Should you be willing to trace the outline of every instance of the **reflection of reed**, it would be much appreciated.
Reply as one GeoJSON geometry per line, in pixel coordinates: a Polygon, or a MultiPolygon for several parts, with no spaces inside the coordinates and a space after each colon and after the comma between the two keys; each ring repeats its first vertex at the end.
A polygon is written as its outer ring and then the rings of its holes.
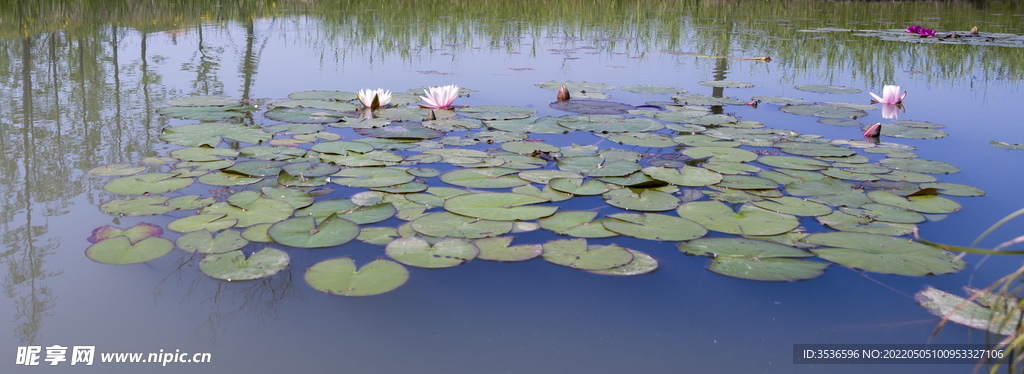
{"type": "MultiPolygon", "coordinates": [[[[174,293],[182,292],[180,304],[198,307],[196,313],[209,313],[208,317],[196,329],[196,334],[212,345],[216,344],[217,332],[226,330],[234,318],[243,314],[255,314],[258,328],[265,328],[267,320],[279,320],[284,299],[294,298],[301,302],[303,298],[302,291],[295,286],[291,267],[285,269],[273,276],[257,280],[238,282],[226,282],[213,279],[199,271],[198,264],[205,255],[184,253],[179,251],[181,255],[171,267],[171,272],[154,286],[153,296],[158,300],[164,300],[165,285],[171,281],[174,293]]],[[[243,249],[247,254],[260,249],[250,245],[243,249]]]]}

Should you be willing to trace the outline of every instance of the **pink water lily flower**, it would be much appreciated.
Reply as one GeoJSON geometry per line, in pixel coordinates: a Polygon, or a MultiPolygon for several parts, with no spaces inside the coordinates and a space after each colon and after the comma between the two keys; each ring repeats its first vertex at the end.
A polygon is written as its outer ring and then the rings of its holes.
{"type": "Polygon", "coordinates": [[[900,106],[896,104],[882,104],[882,114],[883,118],[888,119],[899,119],[899,112],[900,106]]]}
{"type": "Polygon", "coordinates": [[[869,93],[874,99],[873,101],[878,103],[887,104],[897,104],[901,102],[905,97],[907,93],[905,92],[901,95],[899,94],[900,88],[899,86],[885,85],[883,91],[883,95],[880,97],[873,93],[869,93]]]}
{"type": "Polygon", "coordinates": [[[452,104],[458,95],[459,88],[455,84],[446,86],[432,87],[424,90],[426,96],[421,96],[422,100],[427,103],[426,105],[420,104],[420,107],[434,109],[450,109],[452,104]]]}
{"type": "Polygon", "coordinates": [[[913,25],[906,28],[906,32],[915,34],[920,32],[922,28],[921,26],[913,25]]]}
{"type": "Polygon", "coordinates": [[[919,32],[918,30],[918,35],[922,37],[932,37],[936,35],[935,31],[931,29],[923,28],[921,28],[919,32]]]}

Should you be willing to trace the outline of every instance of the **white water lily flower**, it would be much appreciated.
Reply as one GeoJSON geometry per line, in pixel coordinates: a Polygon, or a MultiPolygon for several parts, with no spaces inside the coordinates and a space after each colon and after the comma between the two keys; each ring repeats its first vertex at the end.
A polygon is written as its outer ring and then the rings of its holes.
{"type": "Polygon", "coordinates": [[[365,90],[360,90],[357,94],[359,100],[365,107],[373,109],[387,105],[391,99],[391,92],[380,88],[376,90],[367,89],[365,90]],[[374,101],[376,98],[376,104],[374,101]]]}
{"type": "Polygon", "coordinates": [[[427,103],[426,105],[420,104],[421,107],[433,109],[449,109],[456,98],[457,98],[459,89],[455,84],[446,86],[432,87],[424,90],[426,96],[421,96],[422,100],[427,103]]]}
{"type": "Polygon", "coordinates": [[[900,86],[885,85],[883,89],[883,96],[881,97],[873,93],[869,93],[874,99],[875,102],[886,104],[897,104],[901,102],[905,97],[907,93],[905,91],[900,97],[900,86]]]}

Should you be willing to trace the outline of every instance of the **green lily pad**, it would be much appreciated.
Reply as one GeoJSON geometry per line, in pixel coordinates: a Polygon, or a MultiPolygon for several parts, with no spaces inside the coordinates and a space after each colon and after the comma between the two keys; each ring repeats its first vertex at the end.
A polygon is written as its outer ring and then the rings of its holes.
{"type": "Polygon", "coordinates": [[[812,234],[801,240],[805,242],[825,246],[811,250],[822,258],[849,267],[881,273],[917,276],[942,274],[958,272],[965,267],[965,263],[954,254],[906,239],[872,234],[843,232],[812,234]]]}
{"type": "Polygon", "coordinates": [[[710,161],[703,164],[702,167],[709,170],[722,174],[733,175],[745,175],[762,171],[760,168],[746,163],[722,161],[710,161]]]}
{"type": "Polygon", "coordinates": [[[792,114],[834,119],[856,119],[867,115],[867,112],[859,109],[842,106],[819,104],[810,104],[806,105],[789,105],[781,107],[780,111],[792,114]]]}
{"type": "Polygon", "coordinates": [[[473,218],[445,212],[438,212],[424,215],[413,220],[411,226],[415,231],[424,235],[436,237],[450,237],[474,239],[499,236],[510,232],[514,225],[510,222],[505,222],[473,218]]]}
{"type": "Polygon", "coordinates": [[[651,212],[664,211],[672,210],[679,206],[679,199],[668,193],[648,189],[644,189],[638,193],[631,189],[620,189],[607,192],[602,195],[606,203],[613,206],[628,210],[651,212]]]}
{"type": "Polygon", "coordinates": [[[615,232],[607,230],[601,223],[610,219],[593,220],[599,213],[591,211],[559,211],[552,215],[538,220],[540,227],[544,229],[549,230],[561,235],[567,235],[579,238],[604,238],[618,236],[619,234],[615,232]]]}
{"type": "Polygon", "coordinates": [[[606,270],[624,265],[634,260],[631,252],[614,244],[606,246],[596,245],[588,246],[585,239],[551,240],[543,245],[544,252],[542,255],[544,259],[555,264],[583,270],[606,270]]]}
{"type": "Polygon", "coordinates": [[[341,166],[333,165],[328,163],[308,162],[297,162],[288,164],[281,169],[289,175],[295,177],[305,178],[316,177],[324,177],[335,173],[341,170],[341,166]]]}
{"type": "Polygon", "coordinates": [[[812,102],[799,98],[786,97],[774,96],[753,96],[752,99],[765,103],[769,104],[780,105],[794,105],[809,104],[812,102]]]}
{"type": "Polygon", "coordinates": [[[388,244],[385,251],[388,256],[401,263],[412,266],[424,268],[443,268],[456,266],[476,258],[479,253],[478,247],[469,242],[461,239],[451,238],[442,239],[432,246],[425,240],[416,236],[410,236],[397,239],[388,244]]]}
{"type": "Polygon", "coordinates": [[[177,178],[175,174],[167,173],[151,173],[146,174],[122,177],[108,182],[104,185],[104,189],[112,193],[138,195],[149,194],[161,194],[181,189],[190,186],[194,182],[192,178],[177,178]]]}
{"type": "Polygon", "coordinates": [[[362,153],[366,153],[373,150],[373,146],[369,144],[361,142],[341,141],[333,141],[331,142],[325,142],[316,144],[310,148],[311,150],[322,153],[346,155],[350,152],[362,153]]]}
{"type": "Polygon", "coordinates": [[[262,187],[262,192],[266,197],[287,202],[288,204],[297,209],[306,207],[314,203],[314,198],[307,192],[297,189],[284,188],[262,187]]]}
{"type": "Polygon", "coordinates": [[[660,180],[657,180],[650,177],[639,171],[622,177],[606,177],[598,178],[600,181],[626,187],[634,187],[639,188],[664,186],[666,183],[660,180]]]}
{"type": "Polygon", "coordinates": [[[142,240],[133,245],[127,236],[118,236],[109,239],[103,240],[89,246],[86,250],[86,256],[95,261],[101,263],[119,265],[132,264],[145,262],[159,258],[170,252],[173,248],[173,243],[166,239],[152,236],[142,240]]]}
{"type": "Polygon", "coordinates": [[[164,214],[176,210],[176,207],[168,206],[163,204],[169,199],[167,196],[154,195],[148,196],[139,196],[127,199],[115,200],[105,203],[100,206],[100,210],[106,213],[124,216],[146,216],[164,214]]]}
{"type": "Polygon", "coordinates": [[[272,224],[266,223],[249,226],[241,232],[241,237],[252,242],[272,242],[272,240],[267,233],[267,231],[272,224]]]}
{"type": "Polygon", "coordinates": [[[359,236],[355,239],[365,243],[379,245],[385,245],[400,236],[399,235],[396,228],[392,227],[362,227],[359,236]]]}
{"type": "Polygon", "coordinates": [[[579,179],[583,178],[581,175],[573,172],[557,170],[526,170],[518,173],[519,178],[535,183],[548,184],[552,179],[559,178],[566,178],[579,179]]]}
{"type": "Polygon", "coordinates": [[[898,171],[905,171],[930,174],[947,174],[959,172],[959,168],[944,162],[938,161],[918,159],[885,158],[878,162],[885,166],[898,171]]]}
{"type": "Polygon", "coordinates": [[[280,161],[260,160],[253,160],[249,161],[241,161],[224,170],[253,177],[275,176],[279,174],[281,170],[288,163],[280,161]]]}
{"type": "Polygon", "coordinates": [[[537,83],[535,86],[545,89],[558,91],[563,85],[570,93],[585,92],[601,92],[610,90],[616,87],[607,84],[582,81],[569,81],[559,82],[552,80],[552,81],[537,83]]]}
{"type": "Polygon", "coordinates": [[[175,244],[181,249],[191,253],[201,253],[205,254],[214,253],[222,253],[237,250],[248,244],[248,240],[242,238],[240,232],[233,230],[223,231],[214,238],[209,231],[203,230],[199,230],[184,234],[176,239],[175,244]]]}
{"type": "Polygon", "coordinates": [[[113,164],[98,166],[86,171],[87,174],[97,176],[125,176],[139,173],[145,170],[146,166],[133,166],[133,164],[127,163],[122,163],[120,164],[113,164]]]}
{"type": "Polygon", "coordinates": [[[680,104],[689,105],[719,106],[730,105],[741,105],[745,104],[745,101],[733,98],[725,97],[720,98],[708,95],[694,94],[686,94],[682,95],[672,96],[673,101],[680,104]]]}
{"type": "Polygon", "coordinates": [[[1024,145],[1016,143],[1012,144],[1005,142],[998,141],[992,140],[989,144],[996,147],[1004,149],[1013,150],[1024,150],[1024,145]]]}
{"type": "MultiPolygon", "coordinates": [[[[328,183],[328,177],[312,177],[294,176],[284,171],[279,173],[277,181],[279,185],[289,187],[316,187],[324,185],[328,183]]],[[[340,170],[340,167],[338,167],[332,171],[340,170]]]]}
{"type": "Polygon", "coordinates": [[[789,194],[795,196],[835,195],[856,194],[862,194],[863,192],[854,188],[854,184],[831,178],[823,178],[816,180],[804,181],[791,183],[785,187],[785,191],[789,194]]]}
{"type": "Polygon", "coordinates": [[[748,204],[742,205],[738,213],[721,202],[715,201],[697,201],[681,205],[677,210],[677,214],[681,217],[694,221],[710,230],[726,233],[745,235],[772,235],[784,233],[790,231],[799,225],[798,219],[791,215],[772,212],[748,204]]]}
{"type": "Polygon", "coordinates": [[[390,203],[379,203],[367,206],[360,206],[355,204],[347,199],[332,199],[316,202],[309,206],[295,211],[296,217],[310,215],[314,217],[318,223],[335,214],[340,218],[344,218],[359,224],[370,224],[384,221],[395,215],[397,211],[395,207],[390,203]]]}
{"type": "Polygon", "coordinates": [[[839,208],[844,213],[856,216],[863,217],[878,221],[898,223],[905,223],[910,224],[923,222],[927,219],[922,215],[913,211],[893,206],[880,204],[865,204],[859,208],[845,207],[839,208]]]}
{"type": "Polygon", "coordinates": [[[624,265],[604,270],[588,270],[590,273],[603,275],[630,276],[640,275],[652,272],[658,268],[658,262],[653,257],[642,252],[626,248],[633,256],[633,260],[624,265]]]}
{"type": "Polygon", "coordinates": [[[567,133],[574,130],[559,125],[557,119],[549,116],[538,118],[530,118],[506,120],[484,121],[487,126],[493,129],[521,133],[556,134],[560,134],[567,133]]]}
{"type": "Polygon", "coordinates": [[[203,145],[214,147],[220,143],[222,138],[247,143],[257,143],[270,140],[271,134],[266,133],[258,127],[251,127],[239,124],[223,123],[201,123],[167,128],[160,133],[160,139],[172,144],[182,145],[188,147],[197,147],[203,145]]]}
{"type": "Polygon", "coordinates": [[[678,144],[670,138],[662,135],[647,133],[621,133],[619,134],[595,134],[598,136],[620,144],[641,146],[646,147],[670,147],[678,144]]]}
{"type": "Polygon", "coordinates": [[[671,168],[653,166],[642,169],[643,173],[655,179],[676,185],[692,187],[705,186],[716,184],[722,181],[723,176],[716,172],[701,168],[689,166],[685,166],[678,170],[671,168]]]}
{"type": "Polygon", "coordinates": [[[850,149],[833,145],[820,143],[787,142],[775,143],[775,147],[786,153],[805,156],[818,157],[838,157],[856,154],[856,152],[850,149]]]}
{"type": "Polygon", "coordinates": [[[509,246],[514,237],[495,237],[491,238],[480,238],[471,242],[480,249],[477,258],[485,260],[509,262],[524,261],[539,257],[543,252],[543,247],[539,244],[509,246]]]}
{"type": "Polygon", "coordinates": [[[711,87],[728,88],[751,88],[755,86],[754,84],[736,81],[702,81],[697,84],[711,87]]]}
{"type": "Polygon", "coordinates": [[[555,190],[550,186],[545,186],[542,191],[531,185],[526,185],[513,188],[511,192],[516,193],[530,195],[554,202],[572,199],[573,195],[555,190]]]}
{"type": "Polygon", "coordinates": [[[600,181],[592,179],[585,182],[581,179],[577,178],[557,178],[550,181],[549,186],[551,189],[573,195],[586,196],[599,195],[608,191],[608,186],[604,183],[600,181]]]}
{"type": "Polygon", "coordinates": [[[495,105],[482,105],[458,110],[458,113],[464,116],[476,119],[485,120],[499,120],[522,119],[533,117],[537,113],[536,109],[522,107],[495,105]]]}
{"type": "Polygon", "coordinates": [[[501,148],[507,151],[527,155],[537,152],[558,152],[559,148],[555,146],[539,142],[509,142],[501,144],[501,148]]]}
{"type": "Polygon", "coordinates": [[[228,217],[223,214],[201,214],[180,218],[171,222],[167,226],[168,230],[185,233],[201,230],[206,230],[210,232],[216,232],[236,225],[238,221],[236,218],[228,217]]]}
{"type": "Polygon", "coordinates": [[[222,160],[222,157],[237,157],[240,153],[232,149],[224,148],[194,147],[189,148],[185,148],[174,150],[169,154],[173,157],[185,161],[201,162],[212,161],[218,161],[222,160]]]}
{"type": "Polygon", "coordinates": [[[712,162],[724,161],[729,162],[748,162],[759,158],[755,153],[742,149],[726,147],[693,147],[683,150],[683,154],[692,158],[697,159],[709,158],[712,162]]]}
{"type": "Polygon", "coordinates": [[[87,240],[91,243],[94,243],[116,237],[124,236],[128,238],[131,244],[134,244],[150,237],[158,237],[162,235],[163,231],[159,226],[147,223],[140,223],[126,230],[121,230],[118,228],[107,225],[95,229],[87,240]]]}
{"type": "Polygon", "coordinates": [[[524,206],[548,201],[535,196],[512,193],[477,193],[457,196],[445,200],[444,208],[450,212],[467,216],[491,220],[502,221],[530,220],[552,215],[559,208],[554,206],[524,206]]]}
{"type": "Polygon", "coordinates": [[[261,196],[256,198],[248,208],[242,209],[233,205],[228,202],[219,202],[206,207],[200,210],[199,213],[204,214],[222,214],[227,215],[226,219],[238,219],[237,227],[243,228],[257,224],[266,223],[275,223],[286,219],[291,216],[294,211],[293,207],[288,203],[283,201],[265,198],[261,196]]]}
{"type": "Polygon", "coordinates": [[[698,224],[686,219],[661,214],[649,213],[643,214],[622,213],[609,215],[610,220],[606,220],[601,223],[609,230],[624,235],[643,239],[659,241],[680,241],[689,240],[701,237],[707,234],[707,229],[698,224]]]}
{"type": "Polygon", "coordinates": [[[239,186],[248,185],[260,182],[264,178],[254,177],[247,177],[243,175],[228,173],[216,172],[214,173],[207,174],[198,178],[199,182],[207,185],[216,186],[224,186],[228,187],[233,186],[239,186]]]}
{"type": "Polygon", "coordinates": [[[266,248],[254,253],[247,258],[240,250],[217,254],[210,254],[201,260],[199,266],[200,270],[212,278],[229,281],[237,281],[252,280],[271,276],[277,273],[288,265],[290,260],[288,255],[283,251],[272,248],[266,248]]]}
{"type": "Polygon", "coordinates": [[[864,233],[883,235],[901,236],[912,233],[917,226],[910,224],[874,221],[870,218],[848,214],[840,211],[837,211],[827,215],[815,217],[822,225],[841,231],[864,233]]]}
{"type": "Polygon", "coordinates": [[[961,209],[961,205],[955,201],[950,199],[934,195],[912,196],[904,198],[887,191],[876,190],[867,193],[868,198],[880,204],[890,205],[923,213],[929,213],[944,214],[956,212],[961,209]]]}
{"type": "Polygon", "coordinates": [[[941,182],[939,183],[923,183],[919,186],[922,188],[934,188],[939,189],[940,194],[952,196],[984,196],[985,192],[979,188],[967,185],[952,183],[941,182]]]}
{"type": "Polygon", "coordinates": [[[797,257],[810,257],[814,254],[795,247],[767,241],[741,238],[703,238],[680,243],[676,246],[680,251],[688,254],[713,257],[740,257],[764,259],[770,258],[797,257]]]}
{"type": "Polygon", "coordinates": [[[275,242],[285,245],[302,248],[321,248],[339,246],[350,241],[358,236],[359,228],[354,222],[341,218],[336,215],[331,215],[318,225],[312,216],[297,217],[278,222],[268,229],[268,234],[275,242]]]}
{"type": "Polygon", "coordinates": [[[283,146],[249,146],[239,150],[241,156],[253,159],[264,160],[282,160],[284,161],[305,155],[306,151],[300,148],[296,148],[283,146]]]}
{"type": "Polygon", "coordinates": [[[924,308],[934,315],[941,318],[948,318],[949,321],[972,328],[987,331],[994,334],[1011,336],[1016,334],[1017,326],[1021,316],[1020,310],[1016,309],[992,307],[985,307],[974,302],[970,302],[965,298],[939,290],[928,285],[926,288],[915,294],[915,300],[924,308]]]}
{"type": "Polygon", "coordinates": [[[348,168],[340,171],[332,175],[331,182],[341,185],[352,187],[384,187],[406,183],[413,181],[415,177],[401,169],[391,168],[348,168]]]}
{"type": "Polygon", "coordinates": [[[779,187],[778,183],[770,179],[752,176],[734,175],[726,175],[721,182],[716,186],[734,189],[753,190],[774,189],[779,187]]]}
{"type": "Polygon", "coordinates": [[[454,170],[441,174],[440,178],[443,182],[461,187],[474,188],[510,188],[525,185],[529,183],[515,175],[520,170],[505,168],[495,167],[482,169],[464,169],[454,170]]]}
{"type": "Polygon", "coordinates": [[[178,106],[166,107],[158,109],[156,113],[174,118],[208,121],[212,121],[232,119],[245,117],[248,112],[258,110],[254,107],[245,105],[239,103],[221,106],[178,106]]]}
{"type": "Polygon", "coordinates": [[[671,86],[638,84],[639,85],[631,85],[620,87],[621,90],[643,94],[665,94],[672,95],[686,93],[686,89],[671,86]]]}
{"type": "Polygon", "coordinates": [[[772,167],[797,170],[823,170],[829,168],[830,164],[822,161],[811,159],[798,157],[784,156],[762,156],[757,161],[761,163],[772,167]]]}
{"type": "Polygon", "coordinates": [[[574,115],[560,117],[558,121],[561,126],[575,130],[599,133],[624,133],[629,132],[633,133],[657,131],[662,129],[666,126],[658,121],[647,118],[625,118],[621,116],[613,115],[574,115]]]}
{"type": "Polygon", "coordinates": [[[819,216],[828,214],[832,212],[832,208],[826,205],[789,196],[775,198],[767,198],[771,201],[761,201],[752,203],[757,207],[775,212],[780,213],[798,216],[819,216]]]}
{"type": "Polygon", "coordinates": [[[417,123],[392,123],[386,126],[371,128],[357,128],[353,130],[360,135],[385,139],[433,139],[445,136],[445,132],[427,128],[417,123]]]}
{"type": "Polygon", "coordinates": [[[423,193],[419,193],[406,195],[406,198],[411,201],[430,206],[443,206],[444,200],[451,197],[466,194],[471,192],[465,190],[445,187],[430,187],[423,193]]]}
{"type": "Polygon", "coordinates": [[[739,190],[717,187],[710,187],[713,191],[705,191],[706,195],[711,199],[734,204],[739,204],[762,201],[764,199],[759,196],[739,190]]]}
{"type": "Polygon", "coordinates": [[[786,258],[775,258],[757,259],[745,257],[720,257],[712,260],[708,270],[718,274],[737,278],[761,281],[795,281],[815,278],[821,275],[830,264],[820,262],[786,258]]]}
{"type": "Polygon", "coordinates": [[[456,131],[463,131],[475,129],[484,126],[480,123],[457,118],[446,118],[444,119],[439,119],[435,120],[423,121],[422,124],[425,127],[436,130],[449,132],[456,131]]]}
{"type": "Polygon", "coordinates": [[[313,288],[332,295],[351,296],[370,296],[382,294],[396,289],[405,283],[409,277],[409,272],[401,264],[379,258],[365,265],[357,270],[353,260],[347,256],[346,257],[324,260],[313,265],[306,271],[304,279],[313,288]]]}
{"type": "Polygon", "coordinates": [[[850,87],[819,84],[807,84],[803,85],[798,85],[793,88],[801,91],[836,94],[850,94],[861,93],[860,89],[850,87]]]}
{"type": "Polygon", "coordinates": [[[282,108],[276,108],[265,113],[266,117],[272,120],[295,123],[315,123],[319,124],[340,122],[345,118],[351,118],[357,115],[346,112],[327,109],[302,107],[288,108],[280,107],[282,108]]]}
{"type": "MultiPolygon", "coordinates": [[[[898,138],[921,139],[934,139],[943,138],[949,135],[945,131],[929,128],[922,128],[896,125],[892,124],[886,124],[881,126],[880,135],[898,138]]],[[[871,126],[869,125],[864,125],[860,128],[865,131],[871,126]]]]}
{"type": "Polygon", "coordinates": [[[291,100],[283,101],[267,104],[268,109],[273,110],[279,108],[299,108],[322,109],[340,112],[353,111],[357,109],[356,105],[348,102],[344,102],[329,100],[307,99],[291,100]]]}

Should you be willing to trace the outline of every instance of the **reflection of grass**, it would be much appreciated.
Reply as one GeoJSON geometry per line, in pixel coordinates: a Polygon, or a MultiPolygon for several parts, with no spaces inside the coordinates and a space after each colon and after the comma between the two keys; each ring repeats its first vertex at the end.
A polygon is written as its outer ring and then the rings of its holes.
{"type": "MultiPolygon", "coordinates": [[[[952,320],[955,315],[969,309],[970,303],[977,301],[989,307],[992,312],[992,318],[989,322],[989,331],[1012,331],[1012,333],[997,342],[995,348],[1005,350],[1006,354],[991,367],[989,373],[995,373],[1005,361],[1009,363],[1008,372],[1015,372],[1024,357],[1024,321],[1020,320],[1024,313],[1024,299],[1018,297],[1024,293],[1024,265],[1014,272],[1001,278],[987,287],[978,291],[956,307],[954,311],[945,316],[936,328],[934,334],[938,333],[947,321],[952,320]],[[1015,316],[1018,318],[1006,318],[1015,316]]],[[[999,227],[1016,217],[1024,214],[1024,208],[1001,219],[976,238],[969,248],[930,242],[920,238],[916,238],[922,243],[947,250],[990,255],[1015,255],[1024,254],[1024,250],[1003,250],[1010,246],[1024,241],[1024,236],[1020,236],[1000,244],[992,249],[984,249],[974,248],[975,245],[999,227]]]]}

